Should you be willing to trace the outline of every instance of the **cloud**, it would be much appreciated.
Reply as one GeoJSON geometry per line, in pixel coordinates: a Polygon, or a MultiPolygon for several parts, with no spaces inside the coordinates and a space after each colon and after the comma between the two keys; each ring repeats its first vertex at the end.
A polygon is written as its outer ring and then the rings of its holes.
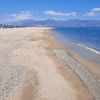
{"type": "Polygon", "coordinates": [[[85,13],[84,16],[95,16],[95,13],[93,12],[87,12],[89,13],[85,13]]]}
{"type": "Polygon", "coordinates": [[[95,8],[90,11],[98,12],[99,11],[100,13],[100,8],[95,8]]]}
{"type": "Polygon", "coordinates": [[[20,20],[31,19],[32,17],[32,13],[28,11],[22,11],[19,13],[14,14],[16,13],[13,14],[9,14],[8,16],[12,18],[14,20],[20,20]]]}
{"type": "Polygon", "coordinates": [[[51,10],[46,11],[42,12],[47,15],[56,16],[60,16],[64,17],[69,16],[76,16],[78,14],[75,12],[69,12],[65,13],[53,11],[51,10]]]}
{"type": "Polygon", "coordinates": [[[86,13],[82,16],[92,16],[90,17],[96,16],[100,16],[100,8],[94,8],[90,10],[91,11],[86,13]]]}

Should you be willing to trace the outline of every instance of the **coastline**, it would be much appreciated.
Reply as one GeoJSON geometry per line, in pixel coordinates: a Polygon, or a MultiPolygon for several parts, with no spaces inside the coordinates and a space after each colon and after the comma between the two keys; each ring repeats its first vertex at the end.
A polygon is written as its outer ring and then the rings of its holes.
{"type": "MultiPolygon", "coordinates": [[[[44,27],[28,27],[30,28],[26,28],[10,29],[0,30],[0,44],[1,42],[0,49],[1,58],[0,65],[1,63],[0,70],[1,68],[0,75],[0,80],[1,78],[0,87],[0,91],[2,95],[0,95],[0,100],[6,99],[7,100],[33,100],[31,99],[38,100],[45,100],[43,99],[50,100],[78,100],[93,100],[93,96],[96,95],[91,93],[91,92],[86,86],[79,76],[72,69],[69,65],[69,62],[65,62],[62,58],[58,58],[54,50],[59,50],[64,51],[67,52],[67,51],[63,45],[57,40],[55,38],[52,34],[52,31],[49,30],[52,28],[44,27]],[[8,89],[12,89],[12,91],[10,90],[8,89]],[[5,76],[5,78],[2,77],[5,76]],[[17,74],[12,74],[15,73],[17,74]]],[[[69,59],[72,55],[72,54],[68,52],[68,57],[69,59]]],[[[63,53],[60,55],[63,56],[63,53]]],[[[60,53],[59,51],[58,51],[59,55],[60,53]]],[[[70,64],[74,64],[73,62],[70,64]]]]}
{"type": "MultiPolygon", "coordinates": [[[[89,90],[95,98],[97,100],[100,98],[99,96],[100,90],[99,92],[100,87],[99,83],[100,85],[99,79],[100,81],[100,71],[99,64],[97,64],[91,61],[85,59],[81,57],[78,53],[71,51],[67,48],[65,47],[63,43],[62,43],[57,39],[55,37],[55,40],[62,46],[59,48],[53,49],[53,52],[55,52],[55,55],[59,58],[63,60],[67,63],[68,63],[68,67],[69,65],[70,67],[80,78],[87,86],[89,90]],[[90,80],[97,80],[93,82],[93,81],[90,80]],[[78,68],[75,68],[75,64],[76,66],[78,68]],[[68,58],[65,57],[69,56],[68,57],[68,58]],[[82,74],[83,72],[83,76],[82,74]],[[78,67],[79,66],[81,67],[78,67]],[[88,75],[85,75],[86,74],[88,75]]],[[[52,31],[51,32],[51,33],[54,37],[54,32],[52,31]]]]}
{"type": "MultiPolygon", "coordinates": [[[[58,34],[56,33],[58,32],[54,33],[56,32],[52,30],[50,30],[52,34],[55,38],[56,42],[57,40],[59,44],[62,45],[63,49],[70,55],[72,56],[70,57],[72,57],[80,63],[86,66],[87,66],[88,69],[94,74],[95,74],[98,79],[100,79],[100,64],[96,62],[91,60],[91,59],[84,57],[79,53],[75,51],[70,49],[62,42],[61,41],[61,40],[56,37],[55,34],[58,34]]],[[[70,44],[71,43],[67,44],[70,45],[70,44]]],[[[82,52],[81,50],[80,52],[82,52]]]]}

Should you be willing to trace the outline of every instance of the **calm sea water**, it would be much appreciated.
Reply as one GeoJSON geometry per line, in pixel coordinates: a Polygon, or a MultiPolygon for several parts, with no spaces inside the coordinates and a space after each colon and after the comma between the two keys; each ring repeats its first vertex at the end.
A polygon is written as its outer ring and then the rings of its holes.
{"type": "Polygon", "coordinates": [[[92,56],[92,59],[100,61],[100,60],[97,59],[100,59],[100,28],[94,27],[91,28],[56,28],[54,29],[55,33],[54,35],[62,42],[66,45],[66,47],[79,53],[83,56],[89,58],[89,60],[92,56]]]}

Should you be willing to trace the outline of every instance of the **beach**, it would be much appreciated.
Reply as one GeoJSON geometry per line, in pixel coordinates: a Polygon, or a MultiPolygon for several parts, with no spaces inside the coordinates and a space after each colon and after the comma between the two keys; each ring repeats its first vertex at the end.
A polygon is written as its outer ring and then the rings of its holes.
{"type": "MultiPolygon", "coordinates": [[[[93,74],[85,64],[84,66],[85,60],[83,64],[77,60],[81,58],[76,59],[67,49],[59,42],[58,42],[52,34],[53,31],[49,30],[53,28],[47,27],[25,27],[27,28],[22,28],[0,29],[0,100],[100,100],[100,80],[94,73],[93,74]]],[[[96,74],[97,69],[95,68],[94,67],[94,71],[96,74]]]]}

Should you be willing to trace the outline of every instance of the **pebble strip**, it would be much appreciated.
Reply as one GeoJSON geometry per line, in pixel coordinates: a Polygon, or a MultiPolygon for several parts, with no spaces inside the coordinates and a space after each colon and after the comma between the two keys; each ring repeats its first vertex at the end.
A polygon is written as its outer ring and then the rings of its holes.
{"type": "Polygon", "coordinates": [[[90,72],[86,66],[81,64],[73,58],[66,52],[62,49],[53,49],[53,51],[56,55],[58,57],[66,62],[67,62],[67,63],[71,69],[75,72],[86,85],[89,90],[93,96],[95,100],[100,100],[100,80],[96,79],[96,76],[90,72]]]}
{"type": "Polygon", "coordinates": [[[23,71],[19,69],[19,67],[13,64],[12,60],[12,56],[11,51],[14,49],[18,48],[16,44],[16,47],[8,48],[6,48],[4,49],[2,55],[4,56],[0,59],[4,59],[3,60],[2,64],[0,61],[0,68],[4,71],[0,71],[0,74],[4,76],[0,77],[0,100],[7,100],[7,98],[12,91],[18,86],[20,86],[18,85],[22,82],[23,78],[23,71]]]}

